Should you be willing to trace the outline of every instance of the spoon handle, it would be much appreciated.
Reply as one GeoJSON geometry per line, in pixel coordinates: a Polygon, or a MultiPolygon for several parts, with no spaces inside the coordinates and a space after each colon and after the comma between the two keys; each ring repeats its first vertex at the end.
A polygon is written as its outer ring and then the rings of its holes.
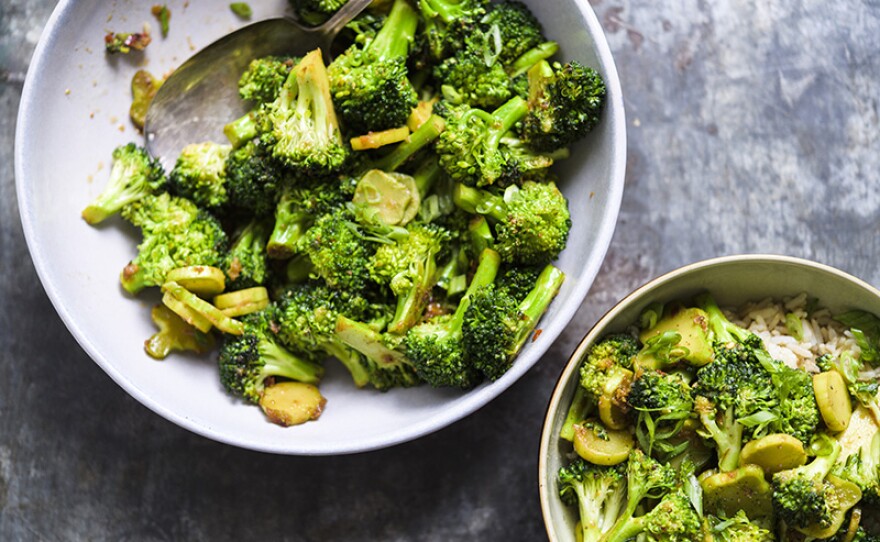
{"type": "Polygon", "coordinates": [[[373,0],[349,0],[330,18],[314,30],[319,33],[330,42],[340,30],[364,10],[373,0]]]}

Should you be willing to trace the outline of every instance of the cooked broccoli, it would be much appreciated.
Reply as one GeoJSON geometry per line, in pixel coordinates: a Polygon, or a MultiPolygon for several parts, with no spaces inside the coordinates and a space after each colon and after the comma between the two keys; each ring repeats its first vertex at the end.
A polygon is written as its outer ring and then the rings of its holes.
{"type": "Polygon", "coordinates": [[[860,358],[850,351],[843,351],[837,358],[827,354],[819,357],[816,362],[823,371],[837,371],[842,376],[853,399],[869,410],[877,423],[880,424],[880,382],[875,378],[864,379],[860,376],[865,367],[860,358]]]}
{"type": "Polygon", "coordinates": [[[594,465],[580,458],[576,458],[572,463],[561,468],[557,474],[558,493],[565,504],[577,507],[579,512],[581,535],[580,539],[584,542],[597,542],[613,525],[623,511],[627,497],[625,472],[622,466],[605,467],[594,465]]]}
{"type": "Polygon", "coordinates": [[[408,0],[395,0],[388,17],[375,37],[363,46],[354,45],[332,62],[329,67],[330,85],[335,104],[347,128],[358,133],[383,130],[404,125],[411,111],[418,104],[418,96],[407,76],[407,56],[419,22],[418,14],[409,4],[408,0]]]}
{"type": "Polygon", "coordinates": [[[231,152],[226,161],[226,185],[229,206],[240,212],[259,217],[270,215],[275,209],[277,194],[287,175],[271,155],[271,151],[258,139],[252,139],[243,146],[231,152]]]}
{"type": "Polygon", "coordinates": [[[422,33],[427,44],[426,48],[431,58],[435,61],[439,61],[451,56],[472,33],[479,28],[479,22],[485,14],[489,2],[485,0],[419,0],[419,7],[424,24],[422,33]]]}
{"type": "Polygon", "coordinates": [[[629,371],[632,367],[632,360],[639,350],[638,341],[632,336],[625,333],[615,333],[606,336],[592,346],[579,369],[580,378],[579,380],[580,386],[586,390],[589,397],[596,401],[605,391],[609,381],[618,381],[622,369],[629,371]]]}
{"type": "Polygon", "coordinates": [[[689,500],[676,489],[679,484],[678,476],[672,467],[658,462],[646,455],[641,450],[635,449],[630,453],[626,467],[627,490],[626,505],[613,525],[602,538],[602,542],[621,542],[644,532],[649,536],[648,540],[693,540],[695,531],[699,529],[699,519],[689,500]],[[634,516],[641,503],[648,498],[653,499],[663,499],[653,511],[638,517],[634,516]],[[667,530],[668,538],[659,537],[663,529],[667,530]]]}
{"type": "Polygon", "coordinates": [[[585,136],[599,122],[605,101],[606,89],[602,77],[595,71],[576,62],[564,64],[541,61],[528,71],[528,114],[524,117],[521,130],[523,139],[530,148],[547,152],[566,147],[585,136]]]}
{"type": "Polygon", "coordinates": [[[343,342],[364,356],[362,363],[366,368],[369,382],[375,389],[384,390],[399,387],[409,387],[421,384],[413,366],[403,353],[397,347],[400,339],[377,332],[365,323],[355,321],[341,315],[337,318],[336,335],[343,342]]]}
{"type": "Polygon", "coordinates": [[[376,249],[375,243],[370,242],[356,227],[354,214],[343,206],[336,210],[318,217],[303,235],[298,243],[298,249],[308,256],[314,266],[315,273],[323,279],[330,288],[343,290],[353,293],[364,292],[372,283],[370,275],[370,261],[376,249]]]}
{"type": "Polygon", "coordinates": [[[816,526],[827,527],[831,524],[836,513],[837,500],[835,487],[827,479],[841,451],[841,445],[835,439],[824,438],[827,449],[825,453],[816,457],[809,463],[803,466],[775,473],[772,478],[772,496],[774,509],[780,518],[790,527],[800,530],[816,526]]]}
{"type": "Polygon", "coordinates": [[[82,217],[90,224],[96,224],[117,213],[126,205],[161,190],[166,184],[165,174],[158,160],[154,159],[143,148],[132,143],[115,148],[112,154],[113,161],[108,182],[101,194],[82,211],[82,217]]]}
{"type": "Polygon", "coordinates": [[[282,87],[276,100],[268,105],[267,121],[272,124],[270,133],[273,156],[289,167],[307,174],[326,174],[341,170],[349,159],[350,150],[343,140],[330,94],[330,85],[320,50],[314,50],[306,55],[293,69],[282,87]]]}
{"type": "Polygon", "coordinates": [[[571,220],[567,200],[552,181],[544,182],[526,181],[521,188],[510,186],[501,195],[459,184],[456,188],[455,204],[467,212],[485,215],[494,224],[495,238],[494,247],[505,262],[528,265],[544,264],[554,260],[565,247],[571,226],[571,220]]]}
{"type": "Polygon", "coordinates": [[[379,245],[370,261],[369,271],[373,280],[388,287],[397,299],[395,315],[388,325],[388,332],[403,334],[419,321],[430,298],[431,291],[437,279],[437,255],[442,249],[449,235],[444,229],[431,225],[413,223],[408,226],[404,237],[396,241],[379,245]]]}
{"type": "Polygon", "coordinates": [[[540,23],[526,5],[516,0],[505,0],[491,5],[491,9],[481,21],[486,33],[493,38],[497,60],[505,67],[511,66],[523,55],[546,41],[540,23]]]}
{"type": "Polygon", "coordinates": [[[267,281],[268,269],[266,246],[271,230],[270,224],[263,219],[255,219],[248,223],[239,231],[230,248],[224,257],[221,266],[227,278],[226,290],[237,290],[262,285],[267,281]]]}
{"type": "Polygon", "coordinates": [[[316,363],[298,356],[279,345],[273,333],[275,313],[274,309],[268,308],[262,311],[249,315],[242,319],[246,331],[240,336],[226,335],[218,356],[221,382],[226,390],[233,394],[253,403],[258,403],[268,380],[277,377],[281,377],[307,383],[317,383],[323,375],[323,367],[316,363]]]}
{"type": "Polygon", "coordinates": [[[343,6],[347,3],[347,0],[289,0],[294,13],[299,21],[308,25],[317,26],[323,23],[343,6]]]}
{"type": "Polygon", "coordinates": [[[185,145],[168,177],[168,187],[175,194],[188,198],[201,207],[215,209],[225,205],[228,199],[228,195],[226,187],[226,161],[232,146],[208,142],[185,145]]]}
{"type": "Polygon", "coordinates": [[[157,304],[151,311],[151,319],[159,330],[145,341],[144,345],[146,353],[156,359],[164,359],[172,351],[188,351],[200,354],[212,351],[215,345],[214,335],[202,332],[187,323],[180,317],[163,304],[157,304]]]}
{"type": "Polygon", "coordinates": [[[278,97],[280,91],[290,72],[300,59],[295,57],[275,56],[259,57],[251,61],[248,67],[239,80],[239,93],[242,99],[251,101],[258,105],[274,102],[278,97]]]}
{"type": "Polygon", "coordinates": [[[689,440],[680,438],[686,421],[692,417],[694,404],[689,386],[680,375],[648,370],[640,373],[633,382],[627,397],[628,404],[636,413],[637,417],[635,426],[636,436],[640,446],[647,453],[663,460],[669,460],[685,451],[689,444],[689,440]]]}
{"type": "MultiPolygon", "coordinates": [[[[697,295],[695,299],[697,305],[706,312],[708,320],[708,326],[713,335],[713,342],[723,346],[735,343],[741,343],[752,342],[758,349],[763,348],[756,343],[761,341],[751,332],[731,322],[721,309],[712,295],[707,292],[697,295]]],[[[769,358],[769,354],[763,357],[769,358]]]]}
{"type": "Polygon", "coordinates": [[[777,405],[767,410],[773,415],[762,432],[759,425],[746,432],[754,439],[769,433],[783,433],[791,435],[800,440],[806,445],[811,441],[819,426],[821,417],[816,400],[812,376],[805,371],[792,368],[779,361],[773,360],[763,360],[762,367],[769,372],[773,387],[776,392],[777,405]]]}
{"type": "Polygon", "coordinates": [[[346,178],[319,178],[285,183],[274,210],[275,220],[272,233],[267,245],[269,256],[275,258],[286,258],[300,250],[298,244],[307,230],[319,216],[335,212],[347,201],[351,199],[351,186],[346,178]]]}
{"type": "Polygon", "coordinates": [[[217,266],[221,261],[227,245],[227,237],[218,220],[208,212],[201,209],[188,199],[164,193],[157,195],[148,195],[124,207],[121,213],[123,218],[141,229],[143,240],[138,246],[138,255],[124,269],[121,276],[121,282],[124,289],[133,294],[148,286],[157,286],[162,284],[168,271],[178,267],[198,265],[217,266]]]}
{"type": "Polygon", "coordinates": [[[463,321],[462,344],[466,358],[472,359],[475,367],[491,380],[497,380],[512,366],[514,359],[526,342],[542,316],[558,292],[565,277],[562,271],[551,265],[547,265],[537,279],[528,295],[520,302],[506,291],[491,284],[477,290],[471,296],[463,321]]]}
{"type": "Polygon", "coordinates": [[[469,186],[499,185],[504,186],[518,182],[537,170],[544,169],[552,164],[552,159],[511,147],[504,143],[503,138],[528,112],[527,102],[516,95],[491,113],[465,105],[448,107],[446,130],[440,136],[436,147],[441,166],[450,177],[469,186]]]}
{"type": "Polygon", "coordinates": [[[481,379],[481,373],[465,355],[462,343],[462,329],[464,317],[470,299],[477,290],[493,282],[500,264],[499,254],[487,248],[480,256],[479,264],[468,288],[459,303],[454,313],[436,316],[411,328],[406,334],[404,343],[406,355],[412,362],[420,378],[430,385],[437,387],[451,386],[465,389],[475,386],[481,379]]]}
{"type": "Polygon", "coordinates": [[[523,301],[533,289],[539,277],[544,270],[545,266],[520,266],[508,265],[503,267],[495,281],[495,287],[502,291],[507,295],[513,297],[518,303],[523,301]]]}
{"type": "Polygon", "coordinates": [[[502,64],[495,59],[494,44],[490,42],[492,35],[477,32],[466,41],[464,46],[434,68],[433,75],[440,84],[443,97],[449,104],[456,105],[464,104],[483,109],[494,109],[507,101],[511,96],[510,79],[502,64]]]}
{"type": "Polygon", "coordinates": [[[707,516],[708,527],[711,534],[711,539],[715,542],[774,542],[776,538],[772,529],[767,526],[749,519],[741,509],[737,514],[728,519],[711,516],[707,516]]]}

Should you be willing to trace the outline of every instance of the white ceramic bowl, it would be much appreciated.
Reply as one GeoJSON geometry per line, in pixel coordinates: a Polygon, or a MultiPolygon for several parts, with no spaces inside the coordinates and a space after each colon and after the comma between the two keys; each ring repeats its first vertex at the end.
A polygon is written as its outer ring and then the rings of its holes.
{"type": "MultiPolygon", "coordinates": [[[[168,1],[172,13],[169,37],[161,38],[148,1],[61,0],[45,28],[25,82],[18,121],[15,149],[17,192],[25,235],[39,276],[59,315],[85,351],[121,386],[143,404],[177,424],[212,439],[252,449],[287,454],[337,454],[376,449],[413,439],[448,425],[481,407],[521,377],[542,355],[575,313],[599,270],[614,229],[623,189],[626,147],[623,102],[617,74],[603,32],[587,1],[527,2],[543,22],[548,36],[561,42],[561,58],[574,59],[600,70],[608,87],[608,104],[602,122],[587,140],[573,148],[573,157],[561,168],[563,192],[570,198],[574,224],[568,247],[557,263],[569,276],[559,296],[543,319],[541,339],[527,346],[512,369],[503,378],[465,393],[419,388],[382,393],[354,389],[347,375],[332,362],[321,389],[329,401],[320,421],[286,429],[267,422],[258,408],[244,405],[221,390],[214,361],[175,355],[160,363],[145,356],[142,342],[154,332],[148,311],[155,298],[131,299],[119,288],[119,271],[135,254],[138,234],[116,217],[96,229],[79,218],[82,208],[100,192],[107,180],[111,152],[118,144],[142,140],[127,120],[130,78],[140,66],[159,76],[176,67],[198,49],[242,25],[224,3],[168,1]],[[153,26],[154,40],[144,55],[105,57],[102,39],[108,30],[134,31],[147,21],[153,26]]],[[[255,20],[281,15],[287,2],[279,0],[251,1],[255,20]]]]}
{"type": "Polygon", "coordinates": [[[539,488],[542,511],[549,538],[553,542],[574,541],[577,511],[563,504],[558,496],[556,474],[561,466],[568,463],[566,455],[571,453],[571,444],[559,438],[559,432],[578,383],[580,361],[595,341],[609,333],[622,331],[636,320],[648,304],[654,301],[665,302],[689,297],[705,290],[710,291],[722,307],[737,307],[749,301],[796,295],[804,291],[834,313],[858,308],[880,315],[880,291],[868,284],[837,269],[803,259],[770,255],[743,255],[712,259],[692,264],[663,275],[632,292],[601,318],[582,340],[563,370],[552,395],[545,418],[540,446],[539,469],[539,488]]]}

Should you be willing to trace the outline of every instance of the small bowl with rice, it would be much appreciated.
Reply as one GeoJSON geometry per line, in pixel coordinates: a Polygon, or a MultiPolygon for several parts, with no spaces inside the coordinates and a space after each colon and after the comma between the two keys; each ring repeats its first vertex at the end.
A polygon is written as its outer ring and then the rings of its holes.
{"type": "MultiPolygon", "coordinates": [[[[599,320],[579,344],[560,376],[549,403],[540,444],[539,492],[547,533],[551,541],[597,540],[613,528],[625,511],[626,496],[621,496],[620,513],[609,512],[602,520],[610,501],[587,500],[587,507],[579,506],[583,498],[572,491],[586,476],[581,469],[572,483],[571,465],[582,461],[593,477],[596,464],[601,472],[616,468],[623,476],[618,489],[624,492],[634,454],[652,446],[647,455],[662,465],[680,465],[683,449],[697,465],[689,475],[677,467],[680,485],[706,529],[732,529],[733,520],[714,519],[737,516],[736,501],[716,499],[718,493],[708,480],[750,469],[757,471],[756,490],[745,499],[756,503],[766,497],[766,513],[748,511],[755,523],[768,531],[779,531],[781,514],[774,496],[774,473],[807,463],[826,453],[816,441],[841,443],[836,465],[872,442],[880,443],[880,420],[844,390],[846,408],[840,407],[840,391],[836,407],[821,395],[826,389],[815,377],[841,367],[837,360],[861,357],[865,338],[858,329],[880,321],[880,290],[835,268],[802,259],[773,255],[742,255],[711,259],[682,267],[655,279],[629,294],[599,320]],[[774,366],[794,369],[810,376],[816,398],[816,422],[807,437],[801,435],[803,460],[784,468],[767,468],[746,445],[764,443],[759,437],[774,437],[784,420],[763,413],[743,422],[745,435],[732,465],[724,459],[695,406],[687,420],[660,417],[669,411],[652,412],[651,431],[645,431],[643,409],[629,405],[635,385],[647,370],[682,374],[695,405],[699,405],[700,369],[716,361],[718,336],[701,316],[683,318],[687,325],[671,324],[664,328],[670,313],[686,313],[685,308],[704,307],[708,298],[734,328],[759,337],[774,366]],[[638,349],[632,358],[632,371],[615,384],[613,377],[603,380],[609,399],[585,390],[583,367],[597,344],[620,333],[634,338],[638,349]],[[697,363],[701,344],[689,342],[688,328],[694,320],[707,330],[710,359],[697,363]],[[673,337],[673,346],[641,358],[661,336],[673,337]],[[664,422],[667,442],[677,443],[665,457],[657,452],[664,422]],[[652,367],[650,359],[667,361],[670,365],[652,367]],[[582,513],[593,527],[581,525],[582,513]],[[847,417],[846,428],[833,427],[847,417]],[[868,318],[854,322],[855,314],[868,318]]],[[[857,526],[880,535],[879,513],[853,492],[847,511],[837,510],[825,527],[803,526],[801,533],[856,532],[857,526]]],[[[880,377],[866,360],[857,379],[878,383],[880,377]]],[[[658,501],[647,499],[634,516],[650,514],[658,501]]],[[[858,487],[865,481],[849,476],[858,487]]],[[[764,540],[756,535],[744,539],[764,540]]]]}

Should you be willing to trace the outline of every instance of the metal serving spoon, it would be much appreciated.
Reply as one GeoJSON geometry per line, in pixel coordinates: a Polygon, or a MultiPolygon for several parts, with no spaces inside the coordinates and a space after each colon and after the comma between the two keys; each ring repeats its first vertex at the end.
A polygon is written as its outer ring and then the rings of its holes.
{"type": "Polygon", "coordinates": [[[209,45],[191,57],[173,72],[156,93],[146,113],[144,128],[147,151],[170,168],[186,144],[208,141],[227,142],[222,130],[225,124],[247,113],[247,105],[238,95],[238,80],[252,59],[269,55],[300,55],[320,47],[328,60],[331,45],[338,32],[365,8],[372,0],[350,0],[323,25],[308,29],[289,18],[277,18],[253,23],[227,35],[209,45]]]}

